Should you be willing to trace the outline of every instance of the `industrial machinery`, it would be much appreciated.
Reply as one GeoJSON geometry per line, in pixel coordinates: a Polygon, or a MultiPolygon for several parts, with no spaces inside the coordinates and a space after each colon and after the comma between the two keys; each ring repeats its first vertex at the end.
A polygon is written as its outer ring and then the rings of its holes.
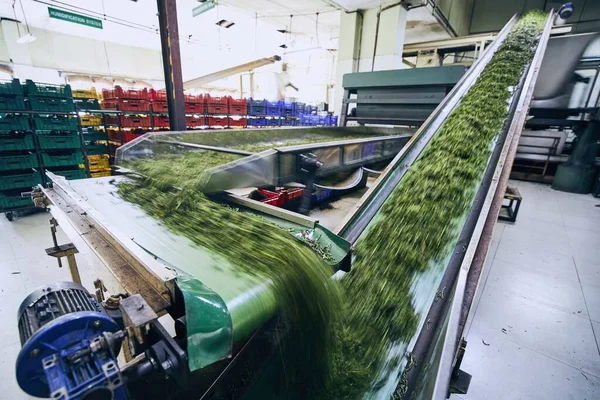
{"type": "Polygon", "coordinates": [[[340,126],[345,126],[350,121],[355,121],[361,124],[376,124],[401,125],[418,127],[424,122],[462,77],[466,70],[466,66],[455,65],[424,68],[420,68],[346,74],[343,78],[344,93],[340,126]]]}
{"type": "Polygon", "coordinates": [[[593,58],[583,58],[584,52],[591,42],[598,38],[598,33],[550,37],[548,46],[535,89],[530,113],[532,117],[527,123],[519,144],[513,177],[523,179],[552,183],[554,188],[567,191],[582,193],[590,193],[596,167],[600,165],[596,145],[600,132],[596,121],[599,114],[597,76],[600,69],[600,60],[593,58]]]}
{"type": "MultiPolygon", "coordinates": [[[[229,260],[174,233],[154,218],[119,196],[115,186],[128,180],[128,175],[71,181],[49,173],[52,187],[41,187],[32,195],[37,206],[47,207],[77,248],[89,248],[98,267],[81,273],[84,286],[97,288],[93,296],[77,284],[50,285],[28,297],[21,307],[19,324],[23,346],[16,369],[21,387],[32,395],[50,395],[56,398],[186,398],[219,399],[254,398],[256,385],[269,389],[269,372],[278,343],[277,308],[270,283],[234,269],[229,260]]],[[[193,132],[149,133],[118,149],[117,162],[197,151],[221,151],[240,155],[239,159],[210,170],[204,190],[207,197],[219,203],[227,203],[243,213],[259,214],[301,239],[308,238],[329,249],[333,276],[343,279],[344,273],[352,273],[352,248],[376,220],[382,205],[481,73],[517,21],[514,16],[478,60],[454,85],[416,132],[402,128],[359,127],[287,129],[220,135],[215,132],[193,132]],[[332,173],[379,169],[381,164],[388,164],[375,183],[370,184],[367,193],[349,204],[337,228],[328,230],[315,217],[271,206],[245,196],[241,191],[249,187],[256,189],[303,188],[310,194],[318,189],[318,178],[332,173]],[[251,143],[256,144],[271,142],[266,150],[251,154],[238,147],[251,143]],[[297,137],[316,139],[321,143],[287,146],[297,137]]],[[[413,284],[421,288],[418,300],[413,301],[419,327],[413,337],[397,349],[411,356],[398,362],[407,398],[444,399],[450,392],[466,392],[469,375],[459,369],[466,344],[461,339],[504,193],[520,134],[524,124],[552,23],[553,15],[549,16],[533,59],[512,98],[509,117],[495,145],[471,209],[461,229],[460,251],[453,251],[446,268],[412,276],[413,284]]],[[[394,389],[400,384],[400,374],[387,384],[394,389]]]]}

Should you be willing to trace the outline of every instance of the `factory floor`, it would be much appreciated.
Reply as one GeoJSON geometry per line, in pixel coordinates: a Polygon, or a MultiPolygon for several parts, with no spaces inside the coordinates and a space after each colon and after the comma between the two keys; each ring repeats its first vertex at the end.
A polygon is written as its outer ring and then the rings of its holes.
{"type": "Polygon", "coordinates": [[[461,369],[473,375],[468,394],[451,398],[467,400],[562,399],[585,400],[600,399],[600,200],[588,195],[577,195],[553,191],[550,186],[525,182],[511,182],[511,186],[517,186],[524,200],[515,223],[497,223],[474,307],[474,315],[467,327],[467,348],[461,369]]]}
{"type": "MultiPolygon", "coordinates": [[[[462,368],[473,375],[469,394],[452,397],[457,400],[510,399],[600,399],[600,242],[600,200],[588,196],[569,194],[553,191],[549,186],[523,182],[513,182],[524,198],[516,224],[498,222],[475,304],[475,314],[468,326],[468,345],[462,368]]],[[[20,348],[17,326],[17,307],[27,294],[41,285],[71,278],[66,265],[59,270],[56,260],[47,256],[44,249],[52,245],[47,212],[14,219],[12,223],[1,216],[0,221],[0,320],[6,327],[0,331],[0,399],[27,399],[15,381],[15,361],[20,348]]],[[[61,245],[69,240],[59,227],[58,241],[61,245]]],[[[84,254],[80,254],[79,263],[85,263],[84,254]]]]}

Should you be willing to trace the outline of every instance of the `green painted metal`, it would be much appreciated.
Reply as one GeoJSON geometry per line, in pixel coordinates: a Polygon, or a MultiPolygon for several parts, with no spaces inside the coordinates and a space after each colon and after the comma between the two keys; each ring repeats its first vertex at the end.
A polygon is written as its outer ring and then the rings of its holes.
{"type": "Polygon", "coordinates": [[[186,313],[187,328],[188,362],[189,367],[192,371],[203,368],[219,360],[226,358],[230,355],[233,342],[233,326],[231,317],[226,304],[219,295],[191,276],[181,274],[177,280],[177,284],[183,294],[186,313]]]}
{"type": "Polygon", "coordinates": [[[100,19],[93,18],[83,15],[62,10],[57,9],[52,7],[48,7],[49,18],[52,18],[61,20],[82,25],[91,27],[99,29],[103,29],[103,25],[100,19]]]}
{"type": "Polygon", "coordinates": [[[465,72],[466,66],[444,66],[442,67],[437,67],[406,69],[346,74],[343,78],[343,85],[344,89],[374,88],[378,87],[385,88],[404,86],[439,85],[454,85],[461,79],[465,72]]]}

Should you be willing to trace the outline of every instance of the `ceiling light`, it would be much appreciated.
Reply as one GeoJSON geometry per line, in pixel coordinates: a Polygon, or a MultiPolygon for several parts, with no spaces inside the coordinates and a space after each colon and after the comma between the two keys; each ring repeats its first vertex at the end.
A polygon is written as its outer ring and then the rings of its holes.
{"type": "Polygon", "coordinates": [[[36,40],[36,38],[33,34],[29,33],[26,34],[20,37],[16,40],[17,43],[22,44],[30,43],[36,40]]]}
{"type": "Polygon", "coordinates": [[[217,25],[224,28],[229,28],[234,25],[234,22],[233,22],[223,19],[216,23],[216,25],[217,25]]]}
{"type": "Polygon", "coordinates": [[[285,49],[286,49],[289,47],[285,44],[283,44],[278,47],[285,49]]]}
{"type": "Polygon", "coordinates": [[[290,33],[292,32],[287,31],[289,30],[283,29],[278,29],[277,32],[284,34],[290,33]]]}

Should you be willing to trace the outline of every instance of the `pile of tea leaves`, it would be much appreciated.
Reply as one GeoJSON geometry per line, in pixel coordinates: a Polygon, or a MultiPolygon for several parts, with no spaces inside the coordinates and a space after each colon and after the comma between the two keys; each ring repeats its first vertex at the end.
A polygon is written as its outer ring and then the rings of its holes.
{"type": "Polygon", "coordinates": [[[541,13],[530,13],[518,22],[478,79],[383,205],[376,219],[356,244],[353,270],[338,282],[330,279],[330,268],[311,249],[284,230],[277,228],[258,217],[236,211],[213,202],[202,194],[203,173],[206,169],[236,159],[235,155],[205,152],[134,162],[127,166],[141,174],[136,182],[120,184],[119,191],[124,199],[137,204],[174,232],[184,235],[198,245],[222,255],[243,272],[271,280],[284,322],[291,328],[283,349],[289,398],[316,399],[358,399],[367,397],[390,379],[400,380],[397,371],[401,357],[388,358],[389,349],[396,344],[407,342],[416,332],[420,317],[413,307],[411,289],[413,278],[443,260],[456,243],[460,228],[459,221],[469,210],[495,141],[507,117],[508,101],[525,68],[532,58],[545,16],[541,13]]]}
{"type": "Polygon", "coordinates": [[[419,318],[412,304],[411,286],[415,277],[432,267],[443,268],[441,263],[456,244],[460,231],[459,223],[471,207],[478,186],[481,180],[495,142],[508,116],[508,102],[525,68],[531,62],[546,14],[533,12],[519,20],[477,80],[391,194],[382,207],[376,219],[356,244],[352,271],[341,279],[347,301],[340,326],[334,356],[332,375],[325,399],[360,399],[366,393],[375,391],[383,385],[398,364],[398,358],[387,359],[388,352],[394,344],[407,343],[416,332],[419,318]]]}

